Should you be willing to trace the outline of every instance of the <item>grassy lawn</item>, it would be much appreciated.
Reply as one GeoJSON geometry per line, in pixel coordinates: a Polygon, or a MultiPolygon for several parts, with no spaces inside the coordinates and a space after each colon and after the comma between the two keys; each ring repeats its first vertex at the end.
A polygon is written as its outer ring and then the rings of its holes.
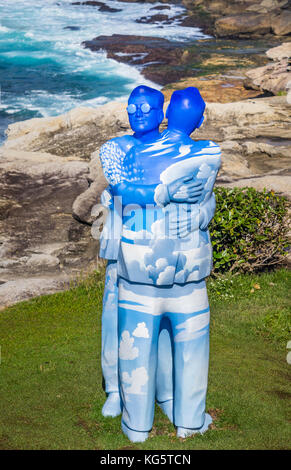
{"type": "Polygon", "coordinates": [[[102,418],[101,410],[105,397],[102,387],[102,377],[100,364],[101,334],[101,306],[103,287],[103,275],[97,274],[85,283],[66,292],[42,297],[18,304],[0,312],[1,352],[0,379],[0,449],[226,449],[290,449],[290,417],[288,413],[291,367],[286,360],[287,351],[286,345],[290,336],[290,302],[289,298],[291,273],[284,269],[267,274],[238,276],[207,281],[211,310],[211,350],[207,409],[215,419],[212,429],[205,434],[191,437],[184,440],[176,438],[174,427],[157,408],[153,429],[148,440],[142,444],[131,444],[120,430],[120,418],[102,418]]]}

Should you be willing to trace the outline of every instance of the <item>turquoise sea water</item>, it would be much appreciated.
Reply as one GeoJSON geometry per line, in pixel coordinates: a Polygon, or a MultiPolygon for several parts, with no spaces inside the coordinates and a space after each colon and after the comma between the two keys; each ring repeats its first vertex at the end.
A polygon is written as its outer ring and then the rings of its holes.
{"type": "MultiPolygon", "coordinates": [[[[159,5],[158,1],[154,4],[127,3],[109,0],[105,4],[123,10],[117,13],[101,12],[94,6],[72,5],[72,0],[0,0],[0,85],[1,89],[0,112],[0,142],[5,139],[4,131],[10,123],[36,117],[45,117],[63,113],[77,106],[95,107],[112,100],[125,100],[132,89],[142,83],[153,85],[142,77],[139,69],[128,66],[106,58],[106,54],[102,51],[95,53],[83,48],[80,43],[100,35],[122,34],[152,35],[182,41],[205,37],[197,28],[187,28],[176,25],[163,25],[137,24],[134,19],[158,13],[152,7],[159,5]]],[[[165,11],[169,15],[174,15],[183,11],[183,7],[172,5],[170,10],[165,11]]]]}

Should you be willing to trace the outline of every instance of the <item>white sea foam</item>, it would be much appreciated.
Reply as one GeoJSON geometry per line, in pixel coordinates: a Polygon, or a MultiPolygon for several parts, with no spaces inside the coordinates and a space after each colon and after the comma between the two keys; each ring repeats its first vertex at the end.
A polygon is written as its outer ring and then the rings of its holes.
{"type": "Polygon", "coordinates": [[[0,25],[0,33],[5,33],[10,31],[10,29],[4,26],[0,25]]]}

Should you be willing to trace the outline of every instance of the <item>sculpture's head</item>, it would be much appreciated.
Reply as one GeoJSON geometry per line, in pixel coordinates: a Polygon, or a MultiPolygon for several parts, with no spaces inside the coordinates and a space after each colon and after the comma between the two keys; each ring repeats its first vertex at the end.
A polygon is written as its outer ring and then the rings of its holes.
{"type": "Polygon", "coordinates": [[[205,103],[198,89],[194,87],[189,87],[183,90],[179,90],[174,92],[171,97],[170,103],[167,109],[166,116],[168,120],[168,129],[174,129],[182,131],[190,135],[195,129],[200,127],[204,119],[203,115],[205,108],[205,103]]]}
{"type": "Polygon", "coordinates": [[[159,126],[164,118],[163,109],[164,97],[161,92],[152,88],[145,86],[137,86],[132,92],[129,98],[127,108],[130,125],[133,131],[138,134],[146,134],[154,130],[158,130],[159,126]]]}

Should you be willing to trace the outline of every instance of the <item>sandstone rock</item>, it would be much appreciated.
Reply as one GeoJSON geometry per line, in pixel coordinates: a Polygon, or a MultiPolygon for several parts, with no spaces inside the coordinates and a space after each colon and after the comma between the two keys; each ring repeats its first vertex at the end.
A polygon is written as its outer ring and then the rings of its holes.
{"type": "Polygon", "coordinates": [[[283,11],[281,14],[272,18],[272,29],[276,35],[283,36],[287,35],[291,33],[291,11],[283,11]]]}
{"type": "Polygon", "coordinates": [[[60,261],[58,257],[50,255],[42,254],[33,254],[33,255],[26,259],[26,266],[38,269],[40,267],[45,267],[54,268],[60,264],[60,261]]]}
{"type": "Polygon", "coordinates": [[[277,10],[287,5],[288,4],[288,0],[281,0],[283,1],[277,0],[262,0],[264,1],[251,2],[253,3],[248,6],[246,6],[246,11],[250,11],[260,13],[268,13],[274,10],[277,10]]]}
{"type": "Polygon", "coordinates": [[[266,51],[266,55],[271,59],[275,61],[281,61],[282,59],[286,59],[291,58],[291,42],[285,42],[278,46],[272,48],[266,51]]]}
{"type": "Polygon", "coordinates": [[[290,33],[290,0],[234,0],[230,1],[226,0],[183,0],[183,4],[186,6],[189,15],[198,12],[208,18],[209,23],[215,22],[213,30],[216,35],[220,37],[252,37],[256,38],[266,34],[286,35],[290,33]]]}
{"type": "MultiPolygon", "coordinates": [[[[241,72],[233,72],[229,74],[219,75],[218,74],[208,75],[201,77],[191,77],[181,80],[177,83],[173,83],[162,90],[166,100],[170,100],[171,95],[174,90],[183,89],[190,86],[198,88],[204,100],[208,103],[224,103],[237,101],[258,96],[261,93],[253,89],[253,87],[246,89],[244,85],[244,77],[241,72]]],[[[260,90],[258,86],[257,90],[260,90]]]]}
{"type": "Polygon", "coordinates": [[[290,135],[289,131],[291,122],[290,109],[287,105],[285,97],[274,97],[255,99],[251,99],[240,102],[228,103],[223,104],[217,103],[211,103],[207,105],[205,125],[193,134],[196,138],[207,138],[208,133],[211,139],[216,140],[220,142],[228,140],[236,140],[240,141],[246,138],[256,138],[259,136],[265,138],[289,139],[290,135]]]}
{"type": "Polygon", "coordinates": [[[233,1],[225,0],[183,0],[183,4],[188,7],[192,6],[201,8],[205,11],[218,16],[223,16],[236,14],[240,14],[246,12],[264,13],[268,13],[288,7],[288,0],[231,0],[233,1]]]}
{"type": "Polygon", "coordinates": [[[249,78],[251,82],[245,82],[247,87],[251,87],[255,89],[259,89],[263,91],[268,91],[274,94],[277,94],[281,91],[285,91],[287,84],[291,78],[291,72],[288,71],[288,60],[284,59],[279,63],[272,64],[252,70],[246,73],[247,78],[249,78]]]}
{"type": "Polygon", "coordinates": [[[8,306],[20,301],[46,294],[54,293],[58,291],[64,290],[69,288],[69,278],[65,276],[57,276],[53,278],[44,277],[34,278],[19,279],[6,282],[0,285],[0,310],[8,306]]]}
{"type": "Polygon", "coordinates": [[[250,13],[245,13],[243,14],[223,17],[217,20],[215,24],[215,32],[218,37],[251,37],[263,35],[270,33],[271,29],[271,20],[270,15],[266,14],[250,13]]]}
{"type": "Polygon", "coordinates": [[[75,108],[68,112],[58,116],[46,118],[36,118],[29,120],[12,124],[8,126],[7,135],[7,139],[4,144],[4,149],[21,149],[27,151],[36,151],[47,152],[56,155],[74,159],[90,159],[90,155],[106,141],[110,138],[122,134],[130,129],[125,106],[121,103],[116,102],[112,102],[94,109],[81,107],[75,108]]]}
{"type": "Polygon", "coordinates": [[[240,1],[218,0],[183,0],[184,5],[189,8],[199,8],[213,16],[217,18],[223,15],[238,14],[243,13],[249,4],[248,0],[244,1],[240,1]]]}
{"type": "Polygon", "coordinates": [[[246,187],[254,187],[259,191],[263,191],[265,188],[269,191],[274,191],[274,192],[290,199],[291,189],[291,176],[286,176],[282,175],[272,175],[262,176],[264,175],[253,176],[250,178],[238,178],[232,182],[223,181],[223,182],[218,181],[217,185],[226,187],[230,188],[237,187],[241,188],[246,187]]]}
{"type": "Polygon", "coordinates": [[[287,92],[286,100],[289,105],[291,105],[291,81],[289,81],[286,86],[287,92]]]}
{"type": "Polygon", "coordinates": [[[0,275],[0,281],[14,280],[18,277],[28,277],[32,275],[43,275],[50,273],[74,272],[88,266],[96,260],[98,247],[96,242],[90,238],[90,227],[79,223],[72,217],[72,205],[77,196],[87,190],[88,184],[89,167],[87,163],[75,160],[69,161],[58,156],[37,152],[26,152],[2,148],[0,155],[0,192],[2,203],[0,210],[0,254],[1,258],[0,275]]]}
{"type": "Polygon", "coordinates": [[[268,50],[266,53],[269,58],[274,59],[274,61],[266,66],[253,69],[245,73],[248,80],[245,82],[245,86],[249,88],[249,87],[263,91],[268,91],[274,94],[277,94],[281,91],[286,91],[287,84],[291,79],[291,43],[283,43],[282,45],[268,50]]]}

